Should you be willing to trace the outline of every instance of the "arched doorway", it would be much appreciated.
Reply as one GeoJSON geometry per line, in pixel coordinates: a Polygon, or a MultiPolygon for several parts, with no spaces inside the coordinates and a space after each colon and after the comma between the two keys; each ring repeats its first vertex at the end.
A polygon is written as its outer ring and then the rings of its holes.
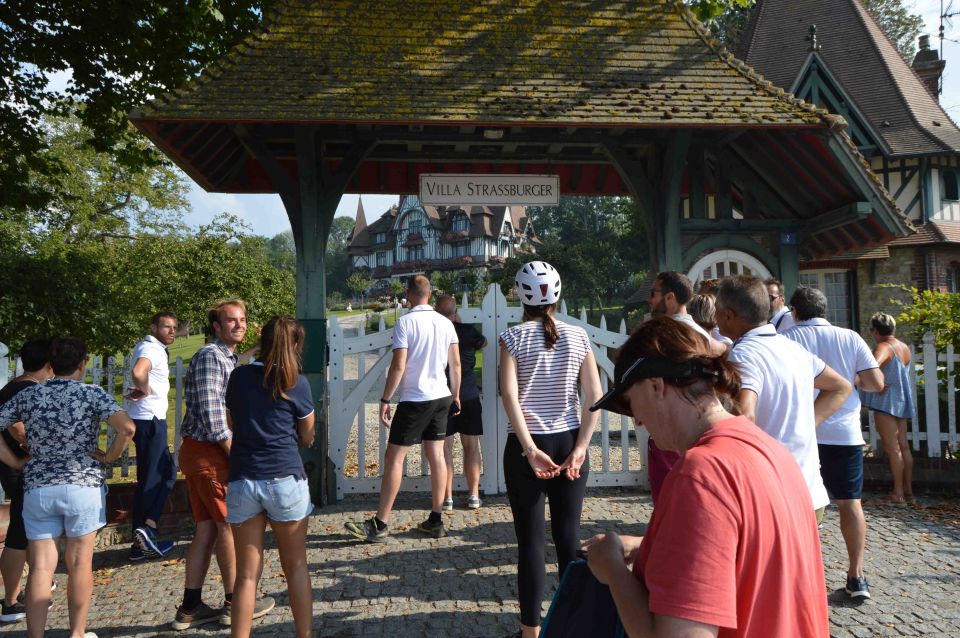
{"type": "Polygon", "coordinates": [[[726,249],[709,252],[697,260],[688,272],[689,277],[696,287],[699,282],[708,279],[720,278],[731,275],[746,275],[755,276],[764,279],[770,278],[771,274],[761,261],[745,252],[737,250],[726,249]]]}

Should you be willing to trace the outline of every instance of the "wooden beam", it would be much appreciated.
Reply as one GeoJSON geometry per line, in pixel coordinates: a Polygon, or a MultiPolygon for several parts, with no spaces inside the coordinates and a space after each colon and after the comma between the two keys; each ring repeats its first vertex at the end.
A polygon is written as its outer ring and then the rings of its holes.
{"type": "Polygon", "coordinates": [[[233,125],[232,130],[249,154],[257,160],[263,167],[270,179],[274,188],[278,193],[284,205],[293,228],[300,226],[301,208],[299,189],[297,185],[288,173],[280,166],[275,157],[271,154],[262,140],[252,133],[247,125],[233,125]]]}
{"type": "Polygon", "coordinates": [[[813,235],[822,233],[839,228],[845,225],[865,219],[872,214],[872,207],[868,201],[858,201],[821,214],[804,221],[801,231],[813,235]]]}
{"type": "Polygon", "coordinates": [[[784,220],[750,219],[736,219],[714,220],[706,219],[700,220],[692,219],[680,220],[680,228],[683,232],[696,233],[712,233],[717,232],[750,234],[788,231],[795,230],[795,225],[784,220]]]}
{"type": "Polygon", "coordinates": [[[608,140],[599,147],[618,174],[639,208],[645,225],[651,264],[657,263],[661,255],[657,241],[658,226],[654,211],[653,187],[647,175],[647,171],[640,161],[630,155],[623,146],[608,140]]]}
{"type": "Polygon", "coordinates": [[[702,145],[692,145],[688,154],[687,171],[688,194],[691,218],[696,219],[706,219],[706,201],[704,185],[705,185],[704,156],[705,150],[702,145]]]}
{"type": "Polygon", "coordinates": [[[802,216],[801,212],[792,205],[780,192],[771,185],[763,175],[755,172],[753,168],[739,158],[739,152],[734,146],[718,150],[717,161],[726,165],[733,176],[734,180],[740,183],[742,189],[752,191],[759,198],[766,216],[789,219],[790,218],[796,219],[802,216]]]}

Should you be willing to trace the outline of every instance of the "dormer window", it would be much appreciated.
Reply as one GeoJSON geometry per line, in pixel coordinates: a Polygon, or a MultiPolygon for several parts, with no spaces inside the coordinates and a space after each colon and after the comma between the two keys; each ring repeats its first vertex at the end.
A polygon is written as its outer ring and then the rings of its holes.
{"type": "Polygon", "coordinates": [[[456,213],[451,224],[451,230],[454,232],[467,232],[469,229],[469,219],[465,213],[456,213]]]}
{"type": "Polygon", "coordinates": [[[386,242],[386,233],[384,232],[379,232],[381,233],[376,233],[375,238],[375,243],[378,244],[385,244],[386,242]]]}

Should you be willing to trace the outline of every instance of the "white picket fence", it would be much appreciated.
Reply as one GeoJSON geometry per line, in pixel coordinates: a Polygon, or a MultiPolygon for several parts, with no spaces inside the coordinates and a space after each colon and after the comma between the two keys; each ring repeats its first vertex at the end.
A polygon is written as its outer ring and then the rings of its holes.
{"type": "MultiPolygon", "coordinates": [[[[380,472],[386,447],[387,431],[378,424],[379,399],[391,357],[392,329],[386,329],[382,317],[378,332],[367,334],[363,326],[356,337],[347,337],[334,317],[330,322],[328,341],[330,354],[329,382],[330,456],[336,468],[338,498],[346,493],[374,493],[380,488],[380,472]]],[[[483,362],[481,379],[484,432],[481,442],[484,467],[480,487],[486,494],[501,493],[506,490],[501,461],[506,439],[506,415],[497,392],[497,361],[499,350],[496,337],[509,326],[521,322],[521,307],[509,305],[498,286],[491,284],[479,307],[470,307],[465,294],[458,311],[463,323],[480,325],[480,331],[488,340],[482,352],[483,362]]],[[[603,412],[591,448],[589,485],[625,485],[646,486],[646,461],[647,435],[645,430],[639,431],[639,441],[630,442],[631,420],[619,415],[603,412]]],[[[608,331],[604,317],[598,326],[589,325],[585,309],[578,318],[569,316],[563,301],[556,319],[585,328],[600,368],[602,386],[605,391],[614,370],[609,354],[626,340],[626,325],[621,320],[618,332],[608,331]]],[[[430,481],[422,448],[417,446],[408,456],[404,471],[403,490],[429,491],[430,481]]],[[[466,488],[462,475],[456,475],[455,489],[466,488]]]]}

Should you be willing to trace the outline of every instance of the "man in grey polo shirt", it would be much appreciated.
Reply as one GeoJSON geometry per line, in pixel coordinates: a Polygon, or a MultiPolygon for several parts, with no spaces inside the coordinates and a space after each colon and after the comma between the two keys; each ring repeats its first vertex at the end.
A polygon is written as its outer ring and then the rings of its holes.
{"type": "MultiPolygon", "coordinates": [[[[840,527],[847,548],[849,561],[846,585],[846,593],[854,598],[871,598],[863,569],[867,526],[861,504],[863,481],[863,451],[864,441],[861,430],[861,404],[858,392],[852,392],[843,405],[820,424],[816,430],[822,478],[829,494],[836,502],[840,517],[840,527]]],[[[856,383],[865,391],[876,392],[883,390],[884,378],[869,347],[859,334],[852,330],[832,325],[826,320],[827,298],[819,289],[799,286],[790,301],[796,325],[783,333],[784,337],[797,342],[813,354],[821,358],[852,385],[856,383]]]]}
{"type": "Polygon", "coordinates": [[[429,518],[417,526],[418,530],[437,539],[445,535],[441,514],[446,485],[446,466],[443,451],[448,417],[460,413],[461,368],[457,334],[451,321],[436,312],[428,303],[431,293],[430,281],[425,277],[418,275],[410,278],[406,297],[412,307],[409,313],[399,318],[394,329],[392,358],[380,403],[380,421],[390,432],[384,459],[379,505],[376,515],[365,521],[345,523],[345,528],[352,536],[367,542],[381,542],[389,536],[388,520],[402,481],[403,463],[410,446],[421,443],[429,464],[432,493],[432,508],[429,518]],[[393,394],[399,390],[399,401],[395,415],[391,420],[390,403],[393,394]],[[449,363],[449,387],[446,372],[449,363]]]}

